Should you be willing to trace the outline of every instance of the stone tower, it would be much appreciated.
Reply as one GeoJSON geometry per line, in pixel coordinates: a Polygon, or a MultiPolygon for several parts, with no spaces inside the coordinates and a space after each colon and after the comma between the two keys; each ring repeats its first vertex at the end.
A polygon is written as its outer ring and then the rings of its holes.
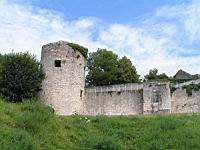
{"type": "Polygon", "coordinates": [[[44,71],[46,76],[42,84],[42,89],[39,95],[41,100],[46,104],[50,106],[54,109],[55,113],[61,115],[71,115],[77,113],[83,113],[84,90],[85,82],[85,72],[86,60],[84,56],[78,51],[74,51],[68,44],[68,42],[62,41],[58,41],[60,42],[50,43],[42,47],[41,62],[44,71]]]}

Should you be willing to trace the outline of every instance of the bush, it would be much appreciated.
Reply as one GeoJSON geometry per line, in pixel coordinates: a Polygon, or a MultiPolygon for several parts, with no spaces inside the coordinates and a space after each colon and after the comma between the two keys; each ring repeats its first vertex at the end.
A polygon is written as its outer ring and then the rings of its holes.
{"type": "MultiPolygon", "coordinates": [[[[68,45],[75,51],[79,51],[87,60],[88,50],[88,49],[84,47],[74,43],[68,43],[68,45]]],[[[80,57],[79,55],[78,57],[80,57]]]]}
{"type": "Polygon", "coordinates": [[[186,89],[186,92],[188,96],[192,96],[192,91],[194,90],[195,91],[199,91],[200,89],[200,83],[198,84],[192,84],[183,86],[183,89],[186,89]]]}
{"type": "Polygon", "coordinates": [[[28,53],[9,53],[11,54],[4,55],[4,58],[2,63],[2,67],[0,71],[0,91],[3,96],[8,98],[9,100],[10,101],[17,102],[36,96],[41,87],[41,83],[45,76],[39,63],[34,56],[33,56],[28,53]]]}

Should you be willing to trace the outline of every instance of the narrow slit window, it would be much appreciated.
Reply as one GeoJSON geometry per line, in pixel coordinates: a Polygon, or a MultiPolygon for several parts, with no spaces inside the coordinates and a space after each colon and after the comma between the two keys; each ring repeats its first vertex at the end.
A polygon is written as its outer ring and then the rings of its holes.
{"type": "Polygon", "coordinates": [[[82,99],[82,96],[83,90],[80,90],[80,96],[82,99]]]}
{"type": "Polygon", "coordinates": [[[61,67],[61,60],[55,60],[54,64],[56,68],[57,67],[61,67]]]}

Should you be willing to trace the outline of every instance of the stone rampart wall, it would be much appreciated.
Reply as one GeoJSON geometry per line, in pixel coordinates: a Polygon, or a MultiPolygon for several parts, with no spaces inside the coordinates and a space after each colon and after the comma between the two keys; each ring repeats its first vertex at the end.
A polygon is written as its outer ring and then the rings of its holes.
{"type": "Polygon", "coordinates": [[[186,89],[178,88],[180,89],[175,90],[172,95],[172,113],[185,113],[200,112],[200,91],[193,91],[191,96],[188,95],[186,91],[186,89]]]}
{"type": "Polygon", "coordinates": [[[128,84],[108,86],[103,86],[90,88],[86,88],[85,91],[85,99],[84,104],[85,114],[92,115],[127,115],[144,114],[165,113],[169,113],[171,110],[171,103],[169,83],[163,83],[151,82],[153,83],[132,84],[128,84]]]}
{"type": "Polygon", "coordinates": [[[142,89],[143,85],[141,84],[127,84],[123,85],[120,85],[106,86],[90,88],[86,88],[85,93],[85,107],[84,105],[85,110],[85,114],[92,115],[129,115],[142,114],[143,112],[143,91],[142,89]]]}

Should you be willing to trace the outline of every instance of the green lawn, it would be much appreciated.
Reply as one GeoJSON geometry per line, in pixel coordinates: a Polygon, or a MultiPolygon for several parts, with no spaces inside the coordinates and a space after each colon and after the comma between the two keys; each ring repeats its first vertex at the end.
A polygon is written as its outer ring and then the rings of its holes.
{"type": "Polygon", "coordinates": [[[142,149],[149,150],[180,149],[180,150],[189,149],[187,150],[195,149],[200,150],[200,115],[197,114],[183,115],[147,116],[112,117],[97,116],[97,117],[74,116],[66,117],[59,117],[53,114],[50,108],[44,106],[38,102],[34,101],[22,103],[8,103],[1,99],[0,102],[0,150],[77,150],[134,150],[134,149],[138,150],[142,149]]]}

